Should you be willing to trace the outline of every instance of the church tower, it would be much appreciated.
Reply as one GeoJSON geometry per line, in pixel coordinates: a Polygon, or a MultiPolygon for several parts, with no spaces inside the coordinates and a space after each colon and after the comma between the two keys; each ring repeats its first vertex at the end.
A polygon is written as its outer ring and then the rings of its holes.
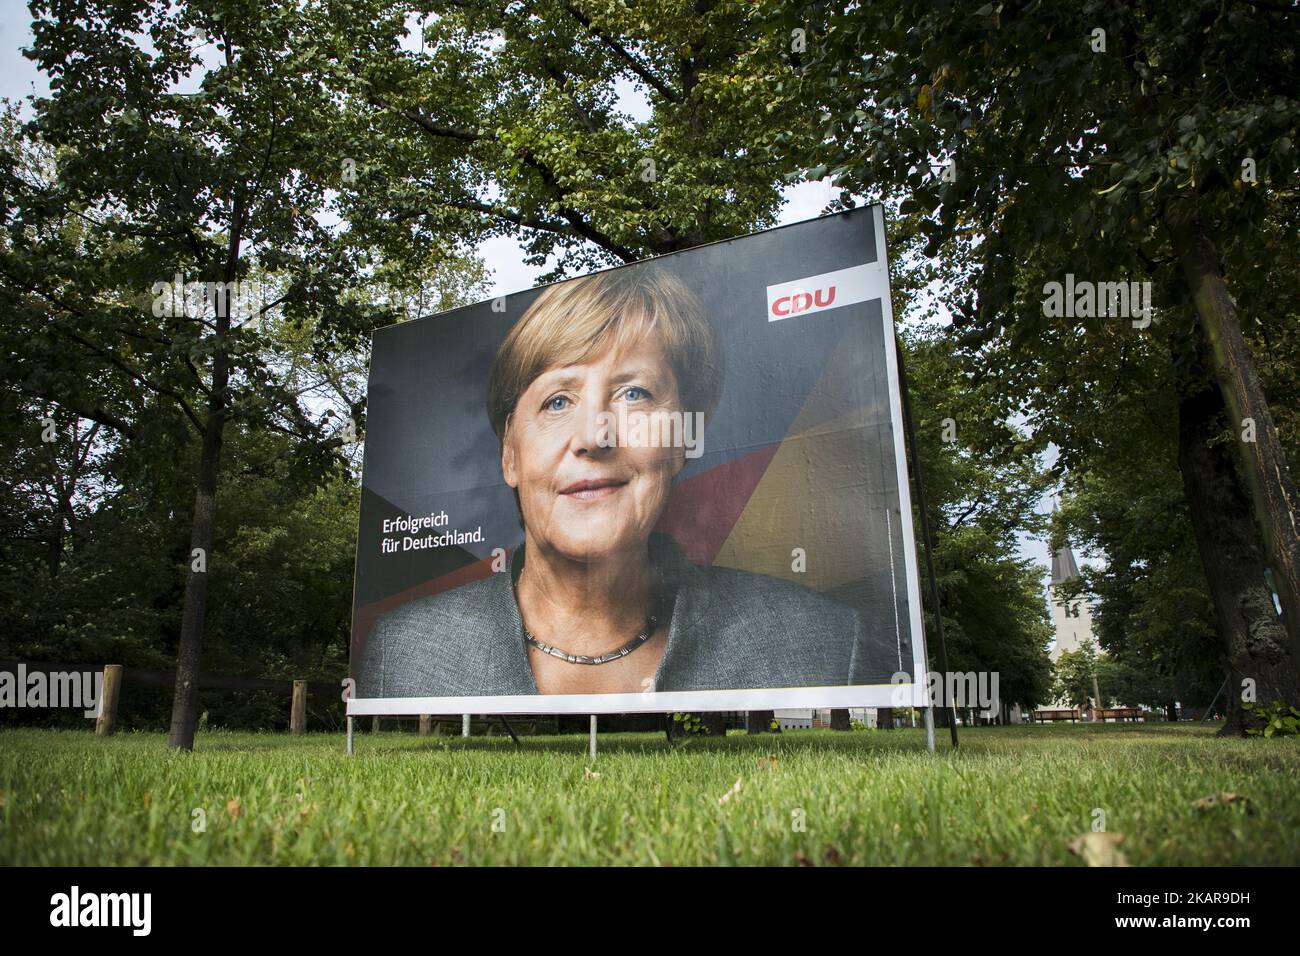
{"type": "Polygon", "coordinates": [[[1048,589],[1055,643],[1049,655],[1054,663],[1064,651],[1077,651],[1084,643],[1091,642],[1095,645],[1090,612],[1087,602],[1081,595],[1068,600],[1058,597],[1060,587],[1067,582],[1080,577],[1076,560],[1068,543],[1053,554],[1051,562],[1051,582],[1048,589]]]}

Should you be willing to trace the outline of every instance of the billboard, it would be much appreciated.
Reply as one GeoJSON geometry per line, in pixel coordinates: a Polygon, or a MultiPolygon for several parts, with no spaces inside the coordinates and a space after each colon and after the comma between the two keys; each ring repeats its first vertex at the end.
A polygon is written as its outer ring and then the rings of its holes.
{"type": "Polygon", "coordinates": [[[882,208],[871,206],[618,267],[378,330],[373,337],[351,647],[354,688],[348,714],[563,713],[740,710],[798,707],[925,706],[925,660],[882,208]]]}

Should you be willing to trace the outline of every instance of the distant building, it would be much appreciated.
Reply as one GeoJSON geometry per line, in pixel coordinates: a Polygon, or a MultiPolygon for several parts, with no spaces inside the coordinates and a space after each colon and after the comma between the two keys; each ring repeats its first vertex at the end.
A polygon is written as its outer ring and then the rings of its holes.
{"type": "MultiPolygon", "coordinates": [[[[1048,588],[1048,594],[1054,637],[1054,643],[1049,655],[1054,665],[1066,651],[1076,651],[1089,643],[1097,647],[1093,631],[1091,613],[1087,602],[1081,595],[1067,599],[1060,594],[1064,585],[1080,577],[1077,562],[1071,549],[1067,543],[1051,556],[1051,579],[1048,588]]],[[[1037,711],[1072,709],[1073,705],[1066,701],[1057,701],[1037,711]]],[[[1104,653],[1098,647],[1098,653],[1104,653]]]]}
{"type": "Polygon", "coordinates": [[[774,711],[774,717],[777,721],[782,731],[797,729],[811,729],[813,725],[814,709],[780,709],[774,711]]]}
{"type": "MultiPolygon", "coordinates": [[[[799,729],[828,728],[831,723],[831,709],[783,709],[774,711],[774,716],[783,731],[799,729]]],[[[876,708],[849,708],[850,719],[874,728],[877,724],[876,708]]]]}
{"type": "Polygon", "coordinates": [[[1078,596],[1068,601],[1058,595],[1061,586],[1080,577],[1078,566],[1072,551],[1067,544],[1053,554],[1051,562],[1051,580],[1048,591],[1055,641],[1050,656],[1054,664],[1063,652],[1079,650],[1085,643],[1096,643],[1093,635],[1091,613],[1086,600],[1078,596]]]}

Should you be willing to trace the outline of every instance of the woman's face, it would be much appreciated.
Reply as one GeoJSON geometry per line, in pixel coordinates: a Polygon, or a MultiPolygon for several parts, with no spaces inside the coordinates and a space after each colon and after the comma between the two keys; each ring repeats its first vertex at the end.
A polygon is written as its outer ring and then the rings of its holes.
{"type": "Polygon", "coordinates": [[[684,464],[684,448],[670,443],[681,431],[671,427],[672,412],[682,413],[676,378],[657,340],[647,336],[616,355],[610,348],[577,364],[547,368],[522,394],[509,420],[502,450],[502,466],[506,483],[518,490],[526,529],[541,545],[573,560],[593,561],[643,547],[668,502],[672,480],[684,464]]]}

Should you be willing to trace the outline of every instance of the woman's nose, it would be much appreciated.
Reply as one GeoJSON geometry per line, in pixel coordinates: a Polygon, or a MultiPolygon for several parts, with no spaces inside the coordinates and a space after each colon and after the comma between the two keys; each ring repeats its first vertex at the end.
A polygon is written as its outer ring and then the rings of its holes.
{"type": "Polygon", "coordinates": [[[588,402],[584,406],[577,418],[574,440],[574,449],[576,453],[598,454],[617,444],[617,425],[615,416],[606,402],[588,402]]]}

